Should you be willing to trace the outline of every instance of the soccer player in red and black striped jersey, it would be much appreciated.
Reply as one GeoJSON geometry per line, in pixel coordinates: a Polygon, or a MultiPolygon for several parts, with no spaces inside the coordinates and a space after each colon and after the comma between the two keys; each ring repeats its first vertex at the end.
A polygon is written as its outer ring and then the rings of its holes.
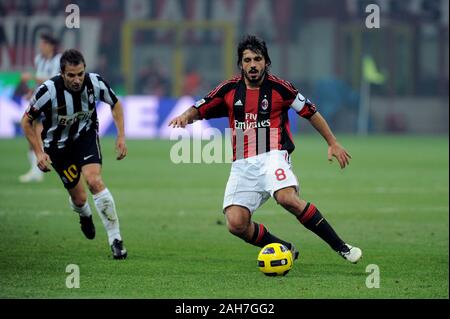
{"type": "Polygon", "coordinates": [[[269,73],[271,62],[265,42],[256,36],[249,35],[240,42],[237,49],[238,66],[241,70],[241,75],[222,83],[202,99],[183,113],[170,121],[169,126],[182,128],[196,120],[227,117],[232,130],[233,162],[230,175],[225,192],[223,207],[229,231],[249,243],[259,247],[275,242],[285,245],[292,251],[296,260],[298,256],[298,252],[292,243],[283,240],[270,233],[264,225],[251,221],[252,214],[270,197],[274,197],[277,203],[293,214],[300,223],[320,237],[345,259],[353,263],[358,262],[362,255],[362,250],[345,243],[336,233],[314,204],[299,198],[299,185],[291,166],[290,155],[295,148],[289,125],[288,111],[292,109],[300,116],[308,119],[311,124],[324,138],[328,145],[328,159],[336,158],[341,168],[345,168],[349,163],[351,156],[338,142],[327,123],[310,100],[302,95],[292,84],[269,73]]]}

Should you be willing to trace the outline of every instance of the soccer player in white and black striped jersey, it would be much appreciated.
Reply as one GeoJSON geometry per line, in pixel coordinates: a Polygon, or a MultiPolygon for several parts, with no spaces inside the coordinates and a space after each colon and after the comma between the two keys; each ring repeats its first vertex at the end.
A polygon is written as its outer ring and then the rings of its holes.
{"type": "Polygon", "coordinates": [[[98,123],[96,109],[96,102],[102,101],[110,105],[117,132],[116,146],[117,154],[117,160],[122,160],[127,154],[124,129],[123,110],[120,102],[113,91],[103,79],[97,74],[84,72],[86,65],[83,55],[75,49],[71,49],[64,52],[60,60],[60,74],[44,82],[35,92],[21,122],[24,132],[36,155],[39,169],[45,172],[50,171],[50,164],[56,170],[69,194],[70,207],[80,216],[81,230],[88,239],[93,239],[95,235],[95,230],[84,184],[80,178],[82,175],[93,197],[96,208],[106,230],[114,259],[123,259],[127,257],[127,252],[123,245],[114,199],[102,180],[101,171],[102,157],[98,135],[98,123]],[[44,149],[40,147],[39,138],[33,129],[33,123],[42,113],[44,116],[42,138],[44,149]]]}
{"type": "MultiPolygon", "coordinates": [[[[30,80],[34,80],[38,86],[50,78],[59,74],[61,54],[57,52],[58,42],[56,38],[49,34],[41,34],[39,44],[39,52],[34,59],[35,75],[28,73],[22,74],[22,81],[27,82],[30,80]]],[[[28,156],[30,167],[29,171],[19,177],[19,181],[24,183],[33,182],[39,182],[43,180],[44,174],[37,166],[37,159],[31,145],[29,145],[28,156]]],[[[34,122],[34,127],[37,135],[39,136],[43,130],[42,121],[38,120],[34,122]]],[[[26,97],[30,98],[34,90],[30,90],[26,97]]]]}

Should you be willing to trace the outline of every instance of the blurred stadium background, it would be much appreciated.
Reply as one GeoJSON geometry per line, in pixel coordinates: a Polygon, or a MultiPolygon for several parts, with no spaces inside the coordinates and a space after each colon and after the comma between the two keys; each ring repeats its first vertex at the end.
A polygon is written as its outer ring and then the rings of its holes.
{"type": "MultiPolygon", "coordinates": [[[[293,82],[299,90],[315,102],[336,131],[352,133],[393,133],[448,134],[448,81],[449,77],[448,0],[386,0],[382,1],[346,0],[333,1],[285,0],[281,1],[265,0],[245,1],[241,0],[193,1],[161,0],[100,0],[96,1],[28,0],[0,0],[0,86],[1,106],[0,137],[10,137],[21,133],[13,129],[21,112],[14,112],[21,103],[13,94],[21,71],[31,71],[40,32],[51,32],[61,41],[61,49],[77,47],[86,55],[88,70],[101,73],[121,96],[151,96],[155,99],[130,100],[129,124],[141,128],[128,132],[137,137],[157,137],[167,109],[177,105],[181,96],[187,96],[196,98],[204,95],[223,80],[236,73],[236,44],[245,33],[259,34],[266,40],[273,63],[272,72],[293,82]],[[367,56],[384,79],[370,85],[370,108],[367,124],[358,123],[365,96],[361,83],[364,79],[363,57],[367,56]],[[76,3],[80,8],[81,21],[79,30],[66,28],[66,5],[76,3]],[[366,6],[371,3],[379,5],[381,21],[379,29],[365,27],[366,6]]],[[[183,99],[181,109],[191,100],[183,99]]]]}
{"type": "MultiPolygon", "coordinates": [[[[0,230],[0,297],[24,297],[269,298],[448,298],[448,172],[449,2],[445,0],[140,0],[0,0],[0,230]],[[276,233],[296,241],[302,253],[300,262],[283,281],[264,281],[256,268],[257,250],[228,234],[220,211],[229,165],[175,165],[169,160],[170,145],[167,120],[185,109],[219,83],[236,73],[236,44],[246,33],[254,33],[266,39],[272,61],[272,72],[290,81],[306,96],[316,103],[334,131],[354,157],[351,166],[342,173],[334,166],[326,166],[326,146],[306,121],[290,114],[298,148],[293,158],[306,196],[319,205],[338,229],[365,251],[365,260],[354,268],[347,266],[316,238],[299,227],[272,202],[265,205],[258,214],[258,220],[264,222],[276,233]],[[105,161],[104,177],[115,196],[130,258],[125,263],[113,264],[106,258],[105,241],[88,242],[81,236],[76,218],[70,211],[64,189],[53,171],[42,184],[19,184],[17,177],[27,169],[26,146],[19,123],[27,102],[21,95],[20,78],[22,72],[31,71],[39,35],[44,32],[54,33],[60,41],[60,50],[75,46],[85,54],[88,71],[101,73],[123,100],[130,154],[124,162],[113,161],[113,139],[103,138],[105,161]],[[84,289],[70,290],[65,287],[65,264],[81,264],[84,289]],[[366,289],[366,264],[380,265],[383,289],[366,289]],[[72,2],[80,8],[80,28],[67,29],[65,8],[72,2]],[[369,3],[380,7],[380,28],[367,28],[365,23],[369,3]]],[[[114,126],[106,105],[98,105],[101,135],[112,135],[114,126]]],[[[223,129],[227,121],[218,120],[205,123],[223,129]]],[[[95,215],[99,236],[104,235],[95,215]]]]}

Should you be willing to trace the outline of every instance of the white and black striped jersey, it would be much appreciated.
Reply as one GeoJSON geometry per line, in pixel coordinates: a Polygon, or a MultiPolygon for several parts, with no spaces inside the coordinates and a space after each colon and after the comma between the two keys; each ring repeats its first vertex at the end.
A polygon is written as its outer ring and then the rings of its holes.
{"type": "Polygon", "coordinates": [[[34,64],[36,71],[35,77],[39,80],[43,81],[47,80],[60,73],[60,62],[61,54],[56,54],[51,59],[47,59],[39,53],[34,60],[34,64]]]}
{"type": "Polygon", "coordinates": [[[64,86],[64,81],[61,75],[56,76],[46,81],[36,89],[28,107],[26,111],[27,116],[33,120],[44,114],[42,138],[45,148],[62,148],[68,145],[80,136],[90,130],[98,130],[98,125],[96,107],[97,102],[100,101],[107,103],[113,108],[118,99],[115,93],[101,77],[100,75],[93,73],[86,73],[84,82],[80,91],[76,92],[71,91],[64,86]]]}

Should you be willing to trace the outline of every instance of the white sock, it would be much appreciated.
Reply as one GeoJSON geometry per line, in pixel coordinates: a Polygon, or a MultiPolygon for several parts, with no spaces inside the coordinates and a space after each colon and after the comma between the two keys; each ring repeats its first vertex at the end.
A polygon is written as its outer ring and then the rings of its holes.
{"type": "Polygon", "coordinates": [[[115,238],[122,240],[120,233],[119,226],[119,220],[116,211],[114,200],[111,194],[106,187],[104,190],[98,193],[93,195],[95,206],[100,217],[102,221],[108,236],[109,245],[112,245],[115,238]]]}
{"type": "Polygon", "coordinates": [[[69,198],[69,202],[72,209],[77,213],[85,217],[88,217],[92,215],[92,214],[88,201],[86,201],[84,205],[80,207],[75,205],[72,200],[70,196],[69,198]]]}
{"type": "Polygon", "coordinates": [[[37,158],[33,150],[28,150],[28,157],[31,169],[31,171],[35,174],[40,175],[44,173],[38,168],[37,163],[37,158]]]}

